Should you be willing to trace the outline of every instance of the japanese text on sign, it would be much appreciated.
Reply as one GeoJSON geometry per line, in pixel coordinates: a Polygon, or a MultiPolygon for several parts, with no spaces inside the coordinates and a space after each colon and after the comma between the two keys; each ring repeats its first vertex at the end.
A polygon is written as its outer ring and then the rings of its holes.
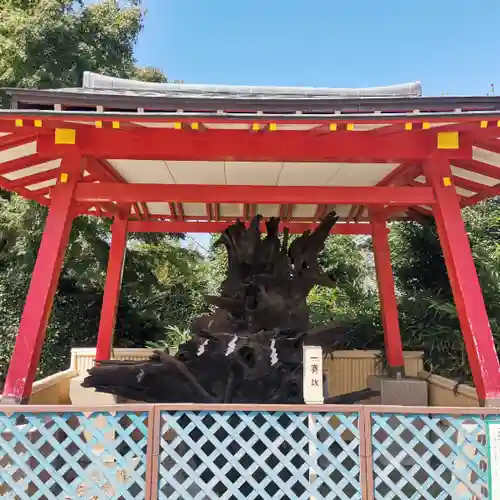
{"type": "Polygon", "coordinates": [[[307,404],[321,404],[324,402],[323,391],[323,368],[322,363],[323,359],[322,348],[319,346],[303,346],[303,392],[304,402],[307,404]]]}

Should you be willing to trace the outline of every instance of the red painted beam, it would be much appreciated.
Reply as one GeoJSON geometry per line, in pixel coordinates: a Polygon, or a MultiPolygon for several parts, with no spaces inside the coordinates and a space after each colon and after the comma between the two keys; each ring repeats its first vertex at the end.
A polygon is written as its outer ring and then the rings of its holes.
{"type": "Polygon", "coordinates": [[[379,186],[403,186],[410,182],[421,174],[421,166],[416,164],[402,164],[391,172],[376,185],[379,186]]]}
{"type": "Polygon", "coordinates": [[[15,346],[11,359],[3,393],[4,402],[19,403],[26,403],[29,398],[35,377],[47,326],[57,285],[72,224],[73,214],[73,197],[76,181],[79,177],[79,170],[80,156],[76,151],[72,151],[63,161],[64,168],[68,172],[73,172],[67,184],[61,184],[54,190],[50,209],[46,220],[45,227],[20,323],[15,346]]]}
{"type": "Polygon", "coordinates": [[[10,187],[13,189],[20,187],[30,186],[31,185],[46,181],[50,179],[57,178],[59,174],[59,169],[55,168],[47,171],[41,172],[31,175],[22,177],[15,179],[10,182],[10,187]]]}
{"type": "Polygon", "coordinates": [[[128,222],[126,219],[116,218],[113,223],[112,228],[112,235],[108,261],[106,280],[103,297],[96,350],[96,361],[109,360],[111,355],[113,336],[120,293],[125,256],[127,239],[127,226],[128,222]]]}
{"type": "Polygon", "coordinates": [[[500,180],[500,168],[490,164],[485,163],[471,159],[466,160],[454,160],[451,165],[479,174],[486,176],[491,178],[500,180]]]}
{"type": "Polygon", "coordinates": [[[428,187],[360,187],[267,186],[219,185],[143,184],[112,183],[79,183],[75,193],[76,201],[90,201],[94,202],[109,201],[132,203],[139,201],[149,202],[212,203],[289,204],[330,204],[399,205],[404,206],[433,204],[435,200],[433,190],[428,187]]]}
{"type": "Polygon", "coordinates": [[[372,241],[380,301],[380,311],[384,332],[384,340],[386,356],[388,362],[390,375],[394,376],[398,373],[404,375],[404,362],[402,340],[399,325],[397,302],[395,291],[395,285],[392,268],[387,226],[385,218],[381,215],[377,214],[371,214],[372,225],[373,229],[372,234],[372,241]]]}
{"type": "Polygon", "coordinates": [[[478,203],[490,197],[495,196],[494,192],[500,193],[500,183],[490,188],[489,187],[490,191],[484,191],[475,195],[466,198],[462,198],[462,202],[461,203],[463,207],[476,205],[478,203]]]}
{"type": "Polygon", "coordinates": [[[500,402],[500,365],[494,342],[483,297],[475,266],[467,233],[461,214],[459,199],[454,188],[442,180],[452,176],[448,158],[435,157],[424,165],[425,175],[435,190],[437,202],[434,208],[434,214],[459,319],[474,382],[480,402],[489,406],[498,406],[500,402]]]}
{"type": "MultiPolygon", "coordinates": [[[[155,129],[120,130],[106,129],[77,130],[77,144],[85,155],[109,159],[130,159],[183,161],[282,161],[295,162],[299,161],[312,162],[351,161],[358,162],[421,161],[436,149],[436,134],[402,134],[395,139],[388,137],[374,137],[368,134],[348,132],[333,132],[329,134],[312,134],[307,131],[270,131],[255,133],[238,130],[208,130],[201,134],[191,130],[155,129]]],[[[54,144],[54,137],[48,136],[39,140],[39,151],[48,154],[60,151],[61,147],[54,144]]],[[[468,142],[459,149],[448,152],[452,158],[471,158],[471,146],[468,142]]]]}
{"type": "Polygon", "coordinates": [[[3,175],[12,172],[44,163],[52,160],[57,159],[57,157],[47,158],[42,157],[38,154],[31,155],[7,161],[0,164],[0,174],[3,175]]]}
{"type": "Polygon", "coordinates": [[[486,196],[492,197],[500,195],[500,190],[498,186],[489,186],[467,179],[454,175],[453,175],[452,179],[454,184],[458,187],[462,188],[477,194],[483,194],[486,196]]]}
{"type": "Polygon", "coordinates": [[[9,136],[4,136],[0,138],[0,151],[2,151],[16,147],[25,145],[30,143],[36,141],[37,137],[36,133],[30,132],[28,133],[24,132],[23,133],[13,134],[7,135],[9,136]]]}
{"type": "MultiPolygon", "coordinates": [[[[498,154],[500,154],[500,140],[494,137],[492,138],[479,138],[476,140],[474,145],[479,148],[498,154]]],[[[498,134],[498,129],[496,129],[498,134]]]]}
{"type": "MultiPolygon", "coordinates": [[[[173,233],[187,232],[194,233],[218,233],[222,232],[235,221],[217,222],[198,222],[176,221],[130,221],[128,227],[128,231],[141,233],[148,232],[173,233]]],[[[353,223],[349,224],[343,223],[337,223],[332,230],[332,234],[350,234],[354,235],[371,234],[372,228],[371,224],[367,223],[353,223]]],[[[291,234],[300,234],[309,229],[313,229],[317,227],[317,223],[296,223],[292,222],[288,223],[282,222],[280,225],[280,232],[284,227],[288,228],[291,234]]],[[[264,223],[261,224],[261,232],[266,232],[266,228],[264,223]]]]}

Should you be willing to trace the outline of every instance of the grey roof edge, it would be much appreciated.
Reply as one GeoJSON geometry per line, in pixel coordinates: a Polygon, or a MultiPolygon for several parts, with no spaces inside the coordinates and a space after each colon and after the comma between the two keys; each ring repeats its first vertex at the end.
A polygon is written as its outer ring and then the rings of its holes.
{"type": "Polygon", "coordinates": [[[4,89],[12,96],[13,102],[41,105],[61,104],[78,107],[91,107],[102,106],[110,111],[135,111],[139,108],[148,109],[148,113],[153,112],[171,112],[181,110],[185,112],[206,113],[232,112],[277,114],[281,113],[328,114],[359,115],[363,113],[404,114],[418,110],[422,113],[429,112],[437,113],[442,112],[449,113],[457,110],[474,112],[478,111],[493,112],[500,110],[500,96],[471,96],[411,97],[358,97],[327,99],[318,98],[258,99],[250,98],[240,99],[200,96],[196,98],[180,97],[155,96],[140,94],[125,94],[102,91],[87,92],[83,89],[40,90],[20,88],[4,89]]]}
{"type": "Polygon", "coordinates": [[[422,95],[422,87],[419,81],[387,86],[382,86],[367,88],[335,88],[313,87],[273,86],[254,86],[164,83],[145,82],[108,76],[87,71],[84,72],[82,88],[86,90],[99,90],[161,93],[166,95],[203,96],[213,96],[237,98],[278,98],[283,97],[306,98],[334,98],[357,97],[418,97],[422,95]]]}
{"type": "Polygon", "coordinates": [[[313,113],[295,114],[274,112],[262,114],[257,112],[239,112],[235,113],[229,112],[219,113],[194,111],[190,112],[157,112],[139,113],[135,111],[97,111],[93,110],[83,111],[66,110],[62,111],[50,110],[22,109],[0,109],[0,116],[39,116],[63,118],[70,117],[76,118],[80,117],[99,118],[131,118],[138,122],[152,120],[166,120],[187,118],[192,119],[209,119],[214,117],[237,121],[249,119],[262,120],[277,119],[289,121],[318,120],[318,122],[339,121],[386,121],[397,118],[416,119],[431,118],[448,119],[452,120],[462,116],[480,117],[486,119],[500,119],[500,98],[498,99],[499,106],[495,109],[471,111],[457,111],[453,112],[447,111],[411,112],[393,112],[380,114],[376,113],[313,113]]]}

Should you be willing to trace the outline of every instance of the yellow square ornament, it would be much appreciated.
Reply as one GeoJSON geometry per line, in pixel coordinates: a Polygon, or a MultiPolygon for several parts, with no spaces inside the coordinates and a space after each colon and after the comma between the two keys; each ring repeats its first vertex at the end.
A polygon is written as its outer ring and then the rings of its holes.
{"type": "Polygon", "coordinates": [[[437,149],[459,149],[459,135],[457,131],[452,132],[441,132],[437,134],[437,149]]]}
{"type": "Polygon", "coordinates": [[[71,129],[55,128],[55,144],[61,144],[72,145],[76,144],[76,130],[71,129]]]}

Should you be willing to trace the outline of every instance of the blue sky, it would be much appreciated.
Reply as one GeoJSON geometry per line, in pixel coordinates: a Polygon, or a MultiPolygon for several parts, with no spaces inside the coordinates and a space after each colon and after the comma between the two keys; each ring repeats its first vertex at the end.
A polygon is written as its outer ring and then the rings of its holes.
{"type": "Polygon", "coordinates": [[[424,95],[484,95],[490,91],[490,84],[497,84],[496,94],[500,94],[500,2],[496,0],[356,0],[266,0],[245,1],[241,0],[142,0],[147,12],[144,29],[136,49],[138,64],[159,67],[172,79],[181,79],[188,83],[203,83],[353,87],[394,84],[418,80],[422,82],[424,95]]]}
{"type": "Polygon", "coordinates": [[[182,79],[187,83],[263,84],[323,86],[359,86],[380,85],[421,80],[425,95],[456,94],[486,94],[489,90],[489,85],[496,82],[500,93],[499,65],[500,43],[500,2],[496,0],[377,0],[308,0],[253,0],[143,0],[147,13],[144,31],[138,44],[136,54],[140,64],[158,66],[172,79],[182,79]]]}

